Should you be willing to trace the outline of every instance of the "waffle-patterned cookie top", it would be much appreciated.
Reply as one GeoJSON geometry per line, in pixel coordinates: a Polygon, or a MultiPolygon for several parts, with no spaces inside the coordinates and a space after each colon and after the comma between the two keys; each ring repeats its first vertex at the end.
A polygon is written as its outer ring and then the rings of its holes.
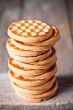
{"type": "Polygon", "coordinates": [[[33,36],[31,37],[37,36],[41,36],[46,34],[47,32],[48,34],[51,28],[50,25],[47,24],[41,21],[35,20],[21,20],[19,21],[14,22],[8,27],[9,31],[10,31],[15,34],[18,35],[26,37],[27,37],[31,36],[29,37],[33,36]]]}

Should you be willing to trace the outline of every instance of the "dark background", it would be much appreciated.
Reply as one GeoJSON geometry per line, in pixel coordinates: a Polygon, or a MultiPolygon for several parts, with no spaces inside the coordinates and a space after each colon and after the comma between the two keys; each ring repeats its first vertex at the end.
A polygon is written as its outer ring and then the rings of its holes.
{"type": "Polygon", "coordinates": [[[57,43],[55,47],[56,47],[58,59],[57,63],[58,65],[58,73],[73,73],[73,49],[72,45],[73,33],[73,1],[71,0],[0,0],[0,73],[2,73],[7,72],[8,68],[7,66],[8,54],[5,47],[7,39],[8,39],[7,32],[7,28],[10,23],[16,20],[21,19],[34,19],[43,20],[43,21],[48,23],[54,25],[59,28],[61,35],[62,36],[58,43],[57,43]]]}

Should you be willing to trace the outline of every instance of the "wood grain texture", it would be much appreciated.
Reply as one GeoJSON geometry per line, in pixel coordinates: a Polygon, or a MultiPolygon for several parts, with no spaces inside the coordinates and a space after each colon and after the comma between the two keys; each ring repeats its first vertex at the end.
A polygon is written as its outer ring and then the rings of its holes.
{"type": "Polygon", "coordinates": [[[59,88],[56,95],[50,99],[49,100],[38,103],[28,103],[26,102],[22,99],[16,96],[16,95],[11,87],[9,79],[8,74],[4,73],[6,74],[1,74],[0,77],[0,110],[73,110],[73,76],[72,78],[73,74],[69,73],[71,74],[58,75],[59,88]]]}
{"type": "Polygon", "coordinates": [[[67,12],[69,23],[70,29],[72,40],[73,43],[73,0],[63,0],[65,1],[65,5],[67,12]]]}
{"type": "Polygon", "coordinates": [[[0,72],[3,72],[8,70],[7,64],[8,56],[6,48],[6,42],[8,38],[7,31],[8,25],[15,20],[19,19],[19,0],[16,0],[16,2],[11,0],[1,0],[0,3],[0,72]]]}

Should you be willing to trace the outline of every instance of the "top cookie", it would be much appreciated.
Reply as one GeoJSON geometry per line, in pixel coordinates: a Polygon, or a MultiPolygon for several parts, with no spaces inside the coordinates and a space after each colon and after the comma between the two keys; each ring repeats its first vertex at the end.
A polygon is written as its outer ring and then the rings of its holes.
{"type": "Polygon", "coordinates": [[[18,41],[25,42],[29,42],[27,43],[32,42],[37,42],[45,40],[51,36],[52,34],[52,30],[51,26],[41,21],[37,20],[22,20],[14,22],[8,27],[8,35],[12,38],[18,41]]]}

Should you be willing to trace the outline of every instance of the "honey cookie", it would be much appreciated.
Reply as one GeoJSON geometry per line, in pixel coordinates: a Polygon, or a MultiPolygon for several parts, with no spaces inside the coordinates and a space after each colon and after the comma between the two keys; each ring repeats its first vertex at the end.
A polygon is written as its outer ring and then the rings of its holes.
{"type": "Polygon", "coordinates": [[[24,50],[27,50],[36,52],[41,51],[45,51],[49,50],[50,46],[49,45],[45,46],[30,45],[25,43],[20,42],[22,43],[16,41],[12,39],[11,38],[11,43],[17,47],[18,47],[24,50]]]}
{"type": "Polygon", "coordinates": [[[49,99],[50,97],[51,99],[52,95],[53,97],[56,92],[58,88],[58,82],[56,81],[52,88],[48,91],[44,93],[37,95],[31,95],[21,94],[21,92],[15,91],[17,95],[24,99],[24,100],[34,102],[34,103],[38,102],[49,99]]]}
{"type": "Polygon", "coordinates": [[[41,85],[35,86],[36,87],[32,86],[28,86],[24,85],[26,86],[20,85],[18,85],[18,84],[11,81],[13,83],[17,85],[18,86],[20,86],[20,88],[31,90],[36,90],[41,91],[42,90],[43,92],[44,88],[46,91],[48,87],[49,90],[53,85],[56,79],[56,76],[55,75],[51,76],[49,79],[48,77],[48,81],[41,85]]]}
{"type": "Polygon", "coordinates": [[[49,68],[55,64],[56,60],[54,60],[54,61],[50,63],[48,67],[43,69],[28,69],[18,65],[14,63],[12,59],[8,61],[8,65],[10,69],[11,70],[15,73],[19,74],[17,75],[22,75],[26,77],[28,76],[32,76],[42,74],[45,72],[47,72],[48,69],[49,71],[49,68]]]}
{"type": "MultiPolygon", "coordinates": [[[[46,89],[40,89],[40,92],[39,90],[35,90],[31,89],[33,90],[29,89],[25,89],[20,87],[21,86],[14,83],[12,83],[12,87],[17,91],[21,92],[23,95],[23,93],[26,94],[32,95],[30,94],[36,95],[41,94],[48,91],[52,86],[56,80],[56,78],[54,76],[48,83],[48,84],[47,88],[43,87],[46,89]]],[[[35,88],[36,88],[36,87],[35,86],[35,88]]]]}
{"type": "Polygon", "coordinates": [[[43,79],[45,80],[41,79],[43,80],[38,79],[40,80],[36,80],[32,79],[34,80],[24,78],[24,79],[21,77],[17,78],[15,77],[13,72],[9,72],[9,76],[12,82],[13,82],[19,85],[26,86],[32,86],[32,87],[36,86],[41,85],[48,81],[48,79],[43,79]]]}
{"type": "MultiPolygon", "coordinates": [[[[36,42],[31,45],[38,46],[39,47],[39,46],[53,46],[56,43],[56,41],[58,41],[60,39],[61,36],[60,36],[59,30],[56,27],[52,26],[52,35],[48,39],[46,39],[47,40],[41,41],[41,42],[36,42]]],[[[21,42],[18,43],[22,44],[21,42]]],[[[24,44],[24,43],[23,43],[24,44]]]]}
{"type": "Polygon", "coordinates": [[[41,51],[35,51],[31,50],[33,51],[27,50],[23,50],[25,49],[19,46],[17,47],[13,44],[12,44],[10,39],[9,38],[6,44],[6,46],[7,50],[14,54],[18,56],[37,56],[42,54],[48,51],[51,53],[52,49],[51,48],[43,50],[44,51],[39,50],[41,51]]]}
{"type": "MultiPolygon", "coordinates": [[[[13,63],[20,66],[21,67],[28,69],[35,69],[33,70],[38,69],[47,69],[51,67],[51,65],[55,64],[57,59],[56,56],[54,59],[48,62],[46,66],[45,67],[45,63],[44,65],[39,64],[41,65],[34,64],[36,65],[32,64],[29,64],[20,62],[16,60],[13,60],[12,58],[13,63]]],[[[10,60],[11,60],[11,59],[10,58],[10,60]]]]}
{"type": "Polygon", "coordinates": [[[24,56],[25,57],[19,56],[18,56],[14,54],[9,51],[8,52],[9,54],[11,58],[12,58],[21,62],[28,63],[33,63],[34,62],[43,60],[50,56],[51,52],[49,51],[46,52],[38,56],[31,57],[29,56],[30,57],[24,56]]]}
{"type": "Polygon", "coordinates": [[[27,42],[27,43],[31,42],[31,43],[45,40],[50,37],[52,33],[52,29],[51,26],[41,21],[37,20],[22,20],[14,22],[8,27],[8,35],[13,39],[18,40],[16,41],[27,42]]]}
{"type": "Polygon", "coordinates": [[[14,62],[8,61],[8,66],[10,69],[11,70],[15,73],[17,73],[17,75],[25,77],[37,75],[42,74],[45,72],[47,72],[47,68],[46,70],[32,70],[31,68],[31,70],[21,67],[18,66],[20,65],[16,65],[12,63],[14,62]]]}

